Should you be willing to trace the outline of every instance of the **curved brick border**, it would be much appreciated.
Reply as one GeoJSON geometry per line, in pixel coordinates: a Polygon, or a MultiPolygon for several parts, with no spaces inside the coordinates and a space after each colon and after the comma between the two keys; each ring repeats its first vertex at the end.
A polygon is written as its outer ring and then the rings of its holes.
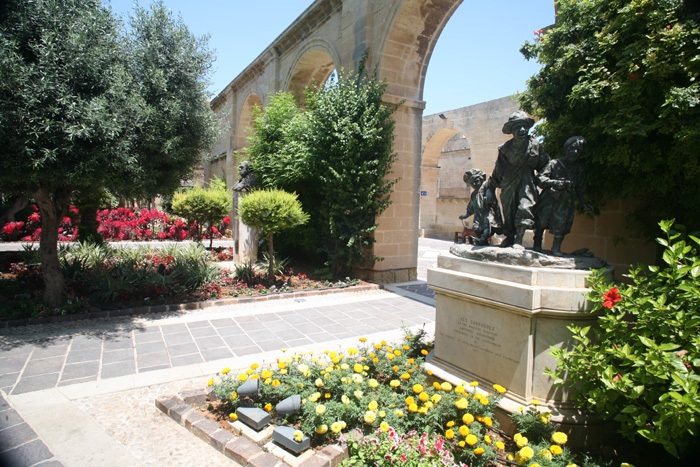
{"type": "Polygon", "coordinates": [[[42,318],[28,318],[12,320],[0,320],[0,328],[9,328],[30,325],[67,322],[87,319],[120,317],[155,313],[172,312],[203,309],[212,307],[242,303],[249,303],[289,298],[295,298],[318,295],[332,294],[346,292],[358,292],[384,289],[380,284],[367,283],[360,285],[353,285],[330,288],[309,289],[297,291],[281,292],[261,295],[237,297],[231,297],[195,302],[165,305],[147,306],[132,308],[112,310],[96,310],[85,313],[65,315],[42,318]]]}
{"type": "MultiPolygon", "coordinates": [[[[266,451],[260,446],[244,436],[230,432],[221,428],[218,423],[214,422],[195,410],[194,407],[206,403],[208,391],[203,389],[182,392],[178,395],[160,397],[155,400],[155,406],[165,414],[222,453],[245,467],[291,467],[291,465],[266,451]]],[[[343,460],[348,458],[348,452],[347,447],[338,445],[330,445],[316,452],[309,458],[299,463],[294,467],[338,467],[343,460]]]]}

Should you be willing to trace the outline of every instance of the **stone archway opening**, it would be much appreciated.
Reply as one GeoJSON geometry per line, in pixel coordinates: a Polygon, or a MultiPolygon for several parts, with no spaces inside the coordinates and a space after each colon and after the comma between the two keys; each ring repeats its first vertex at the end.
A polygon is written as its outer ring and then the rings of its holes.
{"type": "Polygon", "coordinates": [[[294,69],[287,88],[287,91],[297,95],[300,102],[304,102],[304,91],[308,88],[312,88],[325,85],[336,70],[336,66],[333,61],[332,57],[324,50],[320,49],[313,49],[304,55],[299,61],[294,69]]]}
{"type": "Polygon", "coordinates": [[[236,143],[236,148],[240,150],[249,146],[248,135],[248,130],[252,127],[253,121],[253,111],[256,106],[261,109],[264,107],[261,99],[257,94],[251,94],[246,100],[243,105],[239,119],[237,140],[236,143]]]}

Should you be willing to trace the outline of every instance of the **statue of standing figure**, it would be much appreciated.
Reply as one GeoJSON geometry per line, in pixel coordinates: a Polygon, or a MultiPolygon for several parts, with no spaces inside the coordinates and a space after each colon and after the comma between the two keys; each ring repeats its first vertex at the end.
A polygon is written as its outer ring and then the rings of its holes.
{"type": "Polygon", "coordinates": [[[536,226],[534,240],[534,251],[542,251],[542,239],[544,230],[548,229],[553,236],[552,254],[561,255],[561,246],[565,235],[569,233],[574,219],[576,198],[580,203],[584,210],[591,211],[592,207],[584,201],[583,196],[586,188],[583,176],[583,167],[581,160],[585,152],[585,139],[581,136],[573,136],[564,143],[564,156],[560,158],[551,160],[538,175],[538,184],[542,189],[540,199],[535,208],[535,220],[536,226]]]}
{"type": "Polygon", "coordinates": [[[242,161],[239,167],[239,174],[240,178],[238,182],[233,186],[232,190],[236,192],[249,192],[258,187],[258,181],[257,177],[253,171],[249,161],[242,161]]]}
{"type": "Polygon", "coordinates": [[[503,222],[500,207],[494,197],[490,199],[486,194],[486,175],[482,170],[476,169],[470,169],[464,173],[463,181],[473,188],[465,215],[458,216],[461,220],[465,219],[473,215],[473,229],[476,236],[469,236],[468,240],[470,244],[478,246],[485,246],[489,244],[490,237],[495,234],[501,233],[503,222]]]}
{"type": "Polygon", "coordinates": [[[534,119],[530,117],[523,111],[517,111],[511,115],[502,130],[504,134],[512,134],[513,138],[504,143],[499,147],[497,160],[493,171],[486,185],[486,195],[489,200],[495,200],[495,188],[501,188],[500,198],[502,207],[503,219],[503,234],[507,237],[500,246],[507,247],[516,244],[522,244],[523,237],[526,230],[531,230],[535,228],[535,206],[539,198],[539,193],[537,185],[537,174],[549,163],[549,158],[536,138],[529,134],[529,129],[535,124],[534,119]]]}

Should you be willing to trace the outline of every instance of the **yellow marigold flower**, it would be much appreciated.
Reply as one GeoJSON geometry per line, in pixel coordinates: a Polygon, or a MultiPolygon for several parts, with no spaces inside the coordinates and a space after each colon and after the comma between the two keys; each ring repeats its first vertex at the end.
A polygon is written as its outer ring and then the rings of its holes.
{"type": "Polygon", "coordinates": [[[375,358],[372,359],[372,362],[376,364],[377,363],[379,362],[379,359],[375,357],[375,358]]]}
{"type": "Polygon", "coordinates": [[[353,348],[349,348],[348,350],[348,354],[351,356],[353,356],[359,352],[357,350],[353,348]]]}
{"type": "Polygon", "coordinates": [[[561,445],[565,445],[568,440],[568,438],[566,434],[561,432],[554,432],[551,437],[551,440],[555,443],[561,445]]]}
{"type": "Polygon", "coordinates": [[[419,400],[422,402],[426,402],[430,397],[426,392],[423,392],[419,394],[419,400]]]}
{"type": "Polygon", "coordinates": [[[455,435],[454,431],[452,429],[448,429],[445,433],[445,437],[449,440],[453,439],[455,435]]]}
{"type": "Polygon", "coordinates": [[[235,413],[230,413],[229,415],[229,419],[232,421],[236,421],[238,418],[237,414],[235,413]]]}
{"type": "Polygon", "coordinates": [[[539,457],[548,459],[549,460],[553,459],[552,458],[552,453],[547,449],[543,449],[538,452],[539,457]]]}
{"type": "Polygon", "coordinates": [[[236,400],[238,396],[237,391],[236,393],[235,391],[230,394],[230,400],[236,400]]]}
{"type": "Polygon", "coordinates": [[[495,444],[496,447],[500,450],[504,450],[505,448],[505,444],[503,442],[499,441],[498,440],[495,444]]]}
{"type": "Polygon", "coordinates": [[[273,387],[277,387],[281,385],[281,382],[280,381],[275,379],[276,380],[273,380],[271,384],[273,387]]]}
{"type": "Polygon", "coordinates": [[[533,463],[532,465],[531,463],[529,467],[541,467],[539,463],[533,463]]]}
{"type": "Polygon", "coordinates": [[[399,371],[399,367],[398,366],[394,366],[393,368],[392,366],[392,370],[395,372],[398,372],[399,371]]]}
{"type": "Polygon", "coordinates": [[[475,387],[478,386],[478,382],[474,381],[473,380],[470,384],[471,387],[475,387]]]}
{"type": "Polygon", "coordinates": [[[433,403],[430,401],[426,401],[424,405],[427,409],[431,409],[433,407],[433,403]]]}
{"type": "Polygon", "coordinates": [[[454,390],[456,394],[464,394],[465,390],[463,386],[459,385],[461,386],[456,386],[454,390]]]}
{"type": "Polygon", "coordinates": [[[270,412],[272,409],[272,405],[269,403],[265,405],[264,408],[265,411],[270,412]]]}
{"type": "Polygon", "coordinates": [[[317,378],[314,383],[316,387],[323,387],[324,385],[323,379],[317,378]]]}
{"type": "Polygon", "coordinates": [[[511,463],[514,459],[514,457],[512,453],[508,453],[507,456],[507,460],[511,461],[511,463]]]}
{"type": "Polygon", "coordinates": [[[254,372],[253,370],[249,369],[244,372],[249,376],[253,374],[254,372]]]}
{"type": "Polygon", "coordinates": [[[271,371],[266,369],[265,371],[264,369],[261,375],[263,379],[267,379],[271,377],[272,376],[272,372],[271,371]]]}
{"type": "Polygon", "coordinates": [[[521,448],[526,447],[529,442],[529,441],[526,437],[522,436],[519,440],[516,441],[516,444],[518,448],[521,448]]]}
{"type": "MultiPolygon", "coordinates": [[[[622,462],[621,467],[635,467],[632,465],[627,463],[623,463],[622,462]]],[[[578,465],[573,463],[570,463],[569,465],[568,463],[566,467],[578,467],[578,465]]]]}
{"type": "Polygon", "coordinates": [[[407,398],[406,396],[405,403],[408,405],[415,403],[415,399],[411,396],[408,396],[407,398]]]}
{"type": "Polygon", "coordinates": [[[302,431],[296,430],[293,434],[294,439],[296,442],[300,442],[302,441],[304,436],[302,431]]]}
{"type": "Polygon", "coordinates": [[[286,363],[282,362],[278,362],[278,367],[281,369],[286,369],[286,363]]]}
{"type": "Polygon", "coordinates": [[[325,413],[326,409],[325,405],[321,404],[319,404],[315,409],[315,413],[319,415],[323,415],[325,413]]]}
{"type": "Polygon", "coordinates": [[[411,368],[412,369],[408,369],[408,373],[413,373],[414,370],[411,368]]]}
{"type": "Polygon", "coordinates": [[[427,350],[423,349],[422,348],[421,353],[422,355],[427,356],[429,352],[427,350]]]}
{"type": "Polygon", "coordinates": [[[309,396],[309,401],[316,403],[321,396],[321,394],[320,393],[316,392],[309,396]]]}
{"type": "Polygon", "coordinates": [[[520,406],[518,406],[517,409],[517,411],[521,412],[524,411],[524,407],[520,406]]]}
{"type": "Polygon", "coordinates": [[[369,357],[376,357],[376,354],[372,352],[372,353],[369,354],[369,357]]]}
{"type": "Polygon", "coordinates": [[[331,426],[331,431],[336,434],[341,432],[342,430],[342,424],[339,422],[334,422],[331,426]]]}
{"type": "Polygon", "coordinates": [[[459,441],[459,443],[458,443],[460,447],[465,447],[465,445],[466,445],[464,441],[459,441]]]}
{"type": "Polygon", "coordinates": [[[470,432],[469,428],[465,425],[461,425],[459,428],[459,432],[461,436],[466,437],[470,434],[470,432]]]}
{"type": "Polygon", "coordinates": [[[407,360],[407,363],[410,364],[414,364],[415,360],[412,358],[411,358],[407,360]]]}
{"type": "Polygon", "coordinates": [[[541,403],[537,400],[533,400],[530,404],[534,406],[537,406],[541,403]]]}
{"type": "Polygon", "coordinates": [[[215,380],[214,379],[210,379],[207,384],[210,387],[215,384],[215,380]]]}
{"type": "Polygon", "coordinates": [[[430,376],[434,373],[430,370],[427,370],[427,374],[430,376]]]}
{"type": "Polygon", "coordinates": [[[368,338],[363,337],[359,338],[359,341],[364,343],[365,341],[366,343],[367,339],[368,338]]]}
{"type": "Polygon", "coordinates": [[[415,394],[419,394],[423,392],[423,386],[419,384],[414,384],[416,385],[413,385],[412,389],[415,394]]]}
{"type": "Polygon", "coordinates": [[[488,445],[490,445],[492,442],[491,438],[487,435],[485,435],[484,438],[484,442],[488,445]]]}
{"type": "Polygon", "coordinates": [[[465,398],[461,397],[455,401],[455,405],[458,409],[463,410],[465,410],[468,406],[468,400],[465,398]]]}
{"type": "Polygon", "coordinates": [[[517,443],[517,441],[521,439],[522,438],[522,434],[520,433],[516,433],[513,437],[513,441],[517,443]]]}
{"type": "Polygon", "coordinates": [[[463,415],[462,419],[464,423],[468,425],[469,424],[473,423],[474,421],[475,420],[473,415],[469,413],[467,413],[463,415]]]}
{"type": "Polygon", "coordinates": [[[389,428],[389,424],[386,422],[381,422],[379,427],[382,432],[387,432],[389,428]]]}
{"type": "Polygon", "coordinates": [[[227,367],[223,369],[221,373],[223,374],[227,374],[231,371],[230,368],[227,367]]]}
{"type": "Polygon", "coordinates": [[[551,414],[550,412],[547,412],[543,413],[539,413],[537,417],[540,422],[544,424],[548,424],[550,420],[551,416],[551,414]]]}
{"type": "Polygon", "coordinates": [[[492,419],[489,417],[484,417],[482,421],[486,426],[491,427],[492,427],[493,423],[492,419]]]}
{"type": "Polygon", "coordinates": [[[238,377],[239,381],[243,382],[247,380],[248,379],[248,375],[244,373],[240,373],[238,377]]]}
{"type": "Polygon", "coordinates": [[[280,374],[287,374],[288,370],[287,372],[287,369],[281,369],[280,372],[280,374]]]}
{"type": "Polygon", "coordinates": [[[398,417],[402,417],[404,413],[402,410],[395,410],[394,412],[398,417]]]}
{"type": "Polygon", "coordinates": [[[401,376],[401,380],[402,379],[406,380],[410,378],[410,374],[406,373],[403,373],[401,376]]]}
{"type": "Polygon", "coordinates": [[[282,352],[287,352],[288,350],[288,348],[284,347],[280,349],[282,352]]]}
{"type": "Polygon", "coordinates": [[[344,405],[348,405],[350,402],[350,400],[348,396],[346,395],[342,395],[341,397],[341,401],[344,405]]]}
{"type": "Polygon", "coordinates": [[[448,382],[443,382],[441,385],[441,389],[446,392],[448,392],[452,390],[452,385],[448,382]]]}
{"type": "Polygon", "coordinates": [[[413,403],[409,405],[408,409],[412,412],[417,412],[419,410],[417,404],[413,403]]]}
{"type": "Polygon", "coordinates": [[[476,444],[478,442],[478,438],[474,434],[470,434],[466,436],[465,441],[468,445],[472,446],[476,444]]]}
{"type": "Polygon", "coordinates": [[[376,419],[376,413],[372,411],[366,411],[364,415],[364,421],[369,424],[373,424],[376,419]]]}
{"type": "Polygon", "coordinates": [[[338,364],[340,361],[341,360],[337,357],[333,358],[332,357],[332,361],[334,364],[338,364]]]}
{"type": "Polygon", "coordinates": [[[315,430],[316,433],[319,434],[325,434],[328,430],[328,426],[325,424],[321,424],[323,425],[318,425],[315,430]]]}
{"type": "Polygon", "coordinates": [[[355,390],[353,394],[357,399],[361,399],[363,396],[363,392],[359,390],[355,390]]]}
{"type": "Polygon", "coordinates": [[[390,382],[390,386],[393,387],[398,387],[400,386],[400,382],[397,380],[391,380],[390,382]]]}
{"type": "Polygon", "coordinates": [[[561,447],[561,446],[555,444],[550,446],[549,451],[552,453],[550,454],[558,455],[562,454],[563,450],[561,447]]]}
{"type": "Polygon", "coordinates": [[[368,405],[368,409],[372,411],[376,411],[378,407],[378,403],[375,401],[371,401],[368,405]]]}
{"type": "Polygon", "coordinates": [[[427,414],[427,413],[429,409],[427,406],[422,406],[418,408],[418,413],[423,414],[427,414]]]}
{"type": "Polygon", "coordinates": [[[373,379],[369,379],[368,384],[371,388],[376,388],[380,385],[379,384],[377,380],[372,378],[373,379]]]}
{"type": "Polygon", "coordinates": [[[503,386],[496,384],[493,385],[493,386],[496,391],[500,394],[502,394],[506,392],[506,390],[503,386]]]}
{"type": "Polygon", "coordinates": [[[431,397],[431,401],[436,404],[440,402],[442,398],[442,396],[438,394],[436,394],[431,397]]]}
{"type": "Polygon", "coordinates": [[[455,422],[453,421],[449,421],[446,423],[446,427],[450,428],[454,426],[455,424],[455,422]]]}
{"type": "Polygon", "coordinates": [[[393,353],[390,353],[386,355],[386,358],[391,361],[392,360],[396,357],[395,356],[393,353]]]}
{"type": "Polygon", "coordinates": [[[486,451],[483,448],[479,447],[474,450],[474,454],[479,455],[483,454],[486,451]]]}
{"type": "Polygon", "coordinates": [[[378,415],[382,418],[386,417],[386,412],[384,411],[379,411],[378,415]]]}
{"type": "Polygon", "coordinates": [[[255,374],[251,376],[250,379],[252,380],[259,379],[260,377],[259,375],[255,374]]]}
{"type": "Polygon", "coordinates": [[[256,370],[259,366],[259,364],[257,363],[253,363],[250,367],[251,370],[256,370]]]}
{"type": "Polygon", "coordinates": [[[395,356],[401,356],[402,353],[401,350],[396,350],[393,352],[395,356]]]}
{"type": "Polygon", "coordinates": [[[383,348],[383,345],[379,344],[375,344],[374,347],[374,348],[378,350],[383,348]]]}
{"type": "Polygon", "coordinates": [[[534,450],[528,446],[525,446],[516,453],[515,458],[516,462],[522,465],[530,460],[534,457],[534,450]]]}
{"type": "Polygon", "coordinates": [[[410,347],[408,345],[404,345],[402,348],[405,350],[410,350],[410,347]]]}

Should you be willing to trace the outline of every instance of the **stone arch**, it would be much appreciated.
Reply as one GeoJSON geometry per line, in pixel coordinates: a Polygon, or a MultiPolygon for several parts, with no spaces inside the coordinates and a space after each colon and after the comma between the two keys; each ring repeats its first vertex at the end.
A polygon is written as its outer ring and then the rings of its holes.
{"type": "Polygon", "coordinates": [[[263,109],[263,102],[258,92],[251,90],[243,102],[239,115],[237,129],[237,137],[235,143],[235,148],[238,150],[248,147],[247,130],[252,125],[253,113],[253,109],[255,105],[263,109]]]}
{"type": "Polygon", "coordinates": [[[340,62],[339,56],[332,44],[322,39],[317,39],[310,40],[300,48],[288,72],[282,89],[294,93],[300,93],[313,83],[321,84],[325,83],[340,62]]]}

